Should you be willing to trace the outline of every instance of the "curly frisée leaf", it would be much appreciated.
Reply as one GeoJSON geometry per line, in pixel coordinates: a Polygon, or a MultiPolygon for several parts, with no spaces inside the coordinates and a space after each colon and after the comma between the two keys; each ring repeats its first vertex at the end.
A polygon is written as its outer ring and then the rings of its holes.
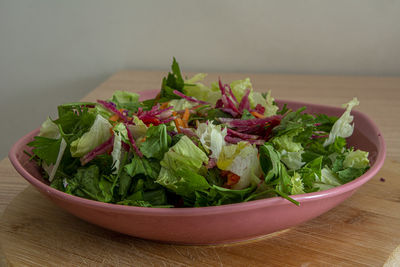
{"type": "Polygon", "coordinates": [[[222,129],[222,125],[215,125],[208,121],[208,122],[199,124],[195,132],[199,138],[201,143],[206,150],[211,152],[210,158],[218,159],[222,148],[226,145],[225,138],[227,134],[227,128],[222,129]]]}
{"type": "Polygon", "coordinates": [[[328,139],[324,142],[324,146],[326,146],[332,144],[335,140],[337,136],[345,138],[349,137],[352,135],[354,128],[354,124],[351,124],[353,120],[353,116],[350,113],[353,107],[359,105],[359,102],[357,98],[353,98],[351,101],[344,105],[346,108],[346,110],[342,115],[333,125],[330,133],[328,139]]]}

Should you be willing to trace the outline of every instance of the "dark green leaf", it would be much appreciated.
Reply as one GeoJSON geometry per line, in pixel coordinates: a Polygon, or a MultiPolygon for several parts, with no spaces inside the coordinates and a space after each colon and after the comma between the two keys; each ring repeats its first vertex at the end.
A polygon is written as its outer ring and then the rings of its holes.
{"type": "Polygon", "coordinates": [[[321,178],[321,172],[323,156],[320,156],[309,162],[299,170],[298,171],[302,178],[303,183],[305,188],[305,192],[310,192],[308,191],[313,190],[313,185],[316,179],[316,176],[321,178]]]}
{"type": "Polygon", "coordinates": [[[272,179],[278,177],[280,173],[280,155],[274,148],[270,143],[265,143],[264,145],[260,146],[259,151],[259,157],[260,163],[262,170],[265,175],[265,181],[268,182],[272,179]]]}
{"type": "Polygon", "coordinates": [[[160,160],[164,157],[164,153],[168,151],[171,141],[171,137],[167,133],[165,124],[161,124],[157,126],[152,126],[147,130],[146,135],[146,139],[140,146],[140,151],[148,158],[154,158],[160,160]]]}
{"type": "Polygon", "coordinates": [[[177,177],[177,181],[175,184],[176,188],[175,192],[179,195],[186,196],[191,196],[194,191],[199,190],[204,190],[209,188],[210,186],[205,178],[195,172],[188,169],[178,169],[173,172],[173,174],[177,177]]]}
{"type": "Polygon", "coordinates": [[[120,195],[122,199],[126,197],[127,194],[132,182],[132,178],[127,172],[123,171],[119,177],[119,195],[120,195]]]}
{"type": "Polygon", "coordinates": [[[347,183],[359,177],[363,174],[365,173],[366,169],[359,169],[351,167],[337,172],[339,179],[343,184],[346,183],[347,183]]]}
{"type": "Polygon", "coordinates": [[[32,151],[34,154],[44,161],[47,165],[54,164],[56,163],[60,147],[61,142],[61,138],[59,139],[53,139],[39,136],[35,136],[33,141],[27,144],[29,146],[34,147],[32,151]]]}
{"type": "Polygon", "coordinates": [[[243,120],[254,119],[255,117],[246,109],[244,109],[243,112],[241,119],[243,120]]]}
{"type": "Polygon", "coordinates": [[[135,154],[130,163],[124,166],[125,169],[128,174],[133,177],[137,175],[143,174],[143,175],[153,179],[157,179],[160,169],[160,165],[158,161],[146,159],[147,158],[141,158],[137,155],[135,154]]]}
{"type": "Polygon", "coordinates": [[[171,68],[172,72],[168,73],[167,77],[164,77],[162,83],[160,94],[160,97],[166,99],[179,99],[180,97],[174,94],[173,91],[176,90],[182,92],[183,92],[184,83],[179,66],[175,58],[173,58],[173,62],[171,68]]]}

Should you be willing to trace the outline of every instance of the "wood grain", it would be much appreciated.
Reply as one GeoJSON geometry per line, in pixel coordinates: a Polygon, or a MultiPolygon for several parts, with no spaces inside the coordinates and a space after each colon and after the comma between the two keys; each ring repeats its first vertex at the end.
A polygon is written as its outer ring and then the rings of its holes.
{"type": "MultiPolygon", "coordinates": [[[[251,78],[254,88],[260,91],[271,89],[275,98],[317,103],[336,106],[346,102],[354,96],[358,97],[361,103],[357,109],[371,117],[382,131],[388,147],[388,157],[382,171],[356,193],[341,205],[319,217],[304,224],[257,240],[230,245],[214,246],[181,246],[152,242],[133,238],[103,229],[80,220],[59,209],[33,189],[16,172],[7,159],[0,161],[0,211],[2,215],[0,225],[0,263],[21,266],[57,266],[61,265],[80,266],[93,265],[116,266],[121,265],[150,266],[231,266],[256,265],[285,266],[380,266],[386,261],[391,264],[399,259],[399,249],[394,250],[400,243],[400,141],[400,126],[398,122],[400,111],[400,77],[353,77],[290,75],[244,74],[222,73],[224,74],[210,74],[205,82],[207,84],[219,78],[226,82],[247,77],[251,78]],[[380,177],[385,177],[385,182],[380,182],[380,177]]],[[[114,90],[140,91],[159,88],[164,72],[123,71],[114,75],[86,96],[83,100],[93,100],[108,98],[114,90]]]]}

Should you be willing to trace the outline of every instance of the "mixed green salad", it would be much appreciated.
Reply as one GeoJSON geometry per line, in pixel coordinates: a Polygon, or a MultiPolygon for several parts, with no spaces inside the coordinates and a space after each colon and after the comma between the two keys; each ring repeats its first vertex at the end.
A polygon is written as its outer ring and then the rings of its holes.
{"type": "Polygon", "coordinates": [[[306,114],[306,107],[295,110],[277,106],[270,92],[262,94],[254,90],[249,79],[239,80],[226,84],[220,80],[207,86],[200,82],[207,76],[201,73],[189,79],[183,78],[178,64],[174,58],[171,71],[162,81],[161,90],[154,99],[139,101],[139,94],[117,90],[110,99],[104,101],[68,103],[58,106],[58,119],[47,118],[40,128],[40,132],[28,146],[32,147],[32,157],[43,170],[43,174],[52,187],[69,194],[103,202],[145,207],[193,207],[221,205],[279,196],[299,205],[289,196],[329,189],[347,183],[362,175],[369,167],[368,152],[354,149],[346,145],[346,138],[352,135],[354,127],[351,109],[359,104],[356,98],[343,106],[347,109],[339,118],[320,114],[306,114]]]}

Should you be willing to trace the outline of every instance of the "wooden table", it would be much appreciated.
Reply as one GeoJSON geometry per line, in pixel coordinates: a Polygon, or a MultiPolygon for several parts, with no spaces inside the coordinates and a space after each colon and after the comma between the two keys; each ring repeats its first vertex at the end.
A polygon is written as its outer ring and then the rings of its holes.
{"type": "MultiPolygon", "coordinates": [[[[388,147],[386,163],[380,173],[342,204],[321,216],[299,226],[252,241],[230,245],[210,246],[183,246],[158,243],[134,238],[106,230],[82,221],[59,209],[32,188],[16,172],[6,158],[0,162],[0,214],[2,213],[0,225],[1,259],[0,264],[36,266],[89,265],[121,266],[125,265],[146,266],[152,265],[183,266],[193,265],[204,266],[249,266],[260,265],[283,266],[381,266],[386,262],[387,266],[400,266],[400,183],[400,77],[364,77],[249,74],[222,73],[209,75],[206,80],[207,84],[220,78],[225,82],[250,77],[256,90],[263,91],[271,88],[274,98],[318,103],[337,106],[357,96],[361,104],[357,109],[369,115],[382,131],[388,147]],[[381,182],[381,177],[385,177],[385,182],[381,182]]],[[[107,99],[114,90],[140,91],[159,88],[164,72],[123,71],[114,75],[86,96],[83,100],[107,99]]]]}

